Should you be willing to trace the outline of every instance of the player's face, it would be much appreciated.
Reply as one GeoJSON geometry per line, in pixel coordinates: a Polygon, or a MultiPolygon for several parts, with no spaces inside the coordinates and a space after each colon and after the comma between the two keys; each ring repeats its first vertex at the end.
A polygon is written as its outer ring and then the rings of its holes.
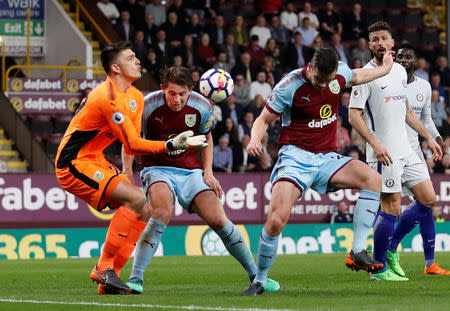
{"type": "Polygon", "coordinates": [[[336,70],[332,72],[332,73],[328,75],[320,73],[314,66],[312,66],[308,69],[310,69],[310,74],[309,78],[312,85],[315,88],[322,91],[323,90],[327,87],[329,83],[335,79],[336,71],[336,70]]]}
{"type": "Polygon", "coordinates": [[[170,109],[177,112],[181,111],[186,104],[188,98],[192,91],[192,88],[190,89],[186,86],[179,85],[171,82],[169,82],[167,86],[161,85],[161,87],[165,95],[166,101],[170,109]]]}
{"type": "Polygon", "coordinates": [[[117,58],[117,62],[112,66],[118,66],[120,73],[124,78],[133,82],[141,77],[141,68],[139,59],[136,58],[135,54],[132,50],[128,49],[121,52],[120,53],[117,58]]]}
{"type": "Polygon", "coordinates": [[[398,49],[397,54],[396,61],[402,65],[406,70],[408,73],[412,70],[414,70],[415,66],[416,59],[413,51],[412,51],[408,49],[398,49]]]}
{"type": "Polygon", "coordinates": [[[391,35],[388,31],[384,30],[378,30],[380,31],[376,31],[369,34],[369,47],[372,52],[377,60],[381,62],[386,51],[390,51],[394,45],[394,40],[393,40],[391,35]]]}

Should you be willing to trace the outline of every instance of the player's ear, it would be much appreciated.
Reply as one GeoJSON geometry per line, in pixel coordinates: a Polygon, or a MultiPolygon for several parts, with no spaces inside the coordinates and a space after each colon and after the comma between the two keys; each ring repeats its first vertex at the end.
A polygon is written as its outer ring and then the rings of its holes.
{"type": "Polygon", "coordinates": [[[165,88],[164,84],[160,84],[160,87],[164,92],[165,88]]]}
{"type": "Polygon", "coordinates": [[[189,90],[189,94],[194,90],[194,86],[191,86],[189,90]]]}
{"type": "Polygon", "coordinates": [[[115,73],[120,73],[120,67],[116,64],[112,64],[111,67],[112,71],[115,73]]]}

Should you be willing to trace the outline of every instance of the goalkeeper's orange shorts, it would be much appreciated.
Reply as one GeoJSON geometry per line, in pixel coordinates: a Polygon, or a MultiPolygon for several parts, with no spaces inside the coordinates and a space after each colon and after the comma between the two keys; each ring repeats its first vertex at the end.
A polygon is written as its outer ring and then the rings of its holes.
{"type": "Polygon", "coordinates": [[[67,167],[60,169],[56,168],[56,176],[62,188],[88,203],[92,207],[100,211],[107,207],[116,208],[121,205],[111,201],[111,195],[119,183],[124,180],[130,182],[113,164],[105,160],[92,162],[90,161],[80,161],[74,160],[67,167]]]}

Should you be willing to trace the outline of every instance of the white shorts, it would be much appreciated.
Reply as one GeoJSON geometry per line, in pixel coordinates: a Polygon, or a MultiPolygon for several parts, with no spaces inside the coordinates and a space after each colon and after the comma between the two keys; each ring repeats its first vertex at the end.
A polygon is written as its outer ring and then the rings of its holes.
{"type": "Polygon", "coordinates": [[[409,189],[418,184],[430,178],[426,164],[420,158],[417,153],[414,152],[403,158],[399,159],[393,159],[394,163],[388,166],[384,166],[377,162],[369,162],[368,164],[372,169],[376,170],[381,174],[382,180],[381,193],[402,193],[402,187],[409,189]]]}
{"type": "MultiPolygon", "coordinates": [[[[427,178],[423,180],[430,179],[430,177],[427,164],[422,151],[420,150],[422,149],[413,149],[413,151],[417,154],[420,159],[424,164],[426,168],[426,174],[427,178]]],[[[402,190],[402,196],[407,196],[411,197],[414,196],[412,192],[407,188],[403,187],[402,190]]]]}

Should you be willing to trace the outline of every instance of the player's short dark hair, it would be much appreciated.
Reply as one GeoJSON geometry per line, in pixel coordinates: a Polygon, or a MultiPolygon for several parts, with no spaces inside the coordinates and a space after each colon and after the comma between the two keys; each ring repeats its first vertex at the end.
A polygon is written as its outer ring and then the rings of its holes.
{"type": "Polygon", "coordinates": [[[315,52],[311,61],[312,66],[316,68],[317,69],[319,73],[327,75],[331,74],[331,73],[337,69],[338,65],[338,56],[336,52],[332,49],[330,48],[320,48],[315,52]]]}
{"type": "Polygon", "coordinates": [[[189,88],[195,85],[192,78],[192,74],[190,70],[186,68],[182,67],[166,67],[161,70],[161,80],[163,85],[167,87],[169,82],[179,85],[188,87],[189,88]]]}
{"type": "Polygon", "coordinates": [[[405,43],[403,44],[402,44],[397,47],[397,51],[401,50],[399,49],[411,50],[414,54],[415,57],[416,53],[415,49],[411,44],[405,43]]]}
{"type": "Polygon", "coordinates": [[[384,21],[378,21],[369,26],[368,30],[369,34],[373,32],[374,32],[378,31],[383,30],[387,31],[392,35],[391,27],[390,24],[384,21]]]}
{"type": "Polygon", "coordinates": [[[109,74],[111,70],[110,68],[112,64],[116,61],[117,56],[120,52],[124,50],[130,49],[132,48],[132,44],[128,41],[119,41],[121,42],[116,42],[106,46],[102,49],[101,54],[101,60],[102,66],[106,74],[109,74]]]}

